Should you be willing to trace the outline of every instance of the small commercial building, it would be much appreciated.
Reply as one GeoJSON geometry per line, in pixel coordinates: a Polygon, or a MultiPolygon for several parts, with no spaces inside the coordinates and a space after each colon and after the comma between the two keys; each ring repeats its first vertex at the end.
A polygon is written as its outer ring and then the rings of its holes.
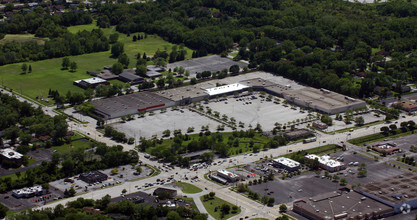
{"type": "Polygon", "coordinates": [[[213,153],[212,150],[208,149],[204,150],[198,151],[187,153],[181,154],[180,156],[184,158],[190,158],[190,161],[195,161],[200,160],[201,155],[207,153],[213,153]]]}
{"type": "Polygon", "coordinates": [[[393,153],[398,151],[401,149],[397,146],[393,146],[395,145],[388,143],[384,143],[386,144],[377,144],[373,146],[372,145],[372,149],[380,153],[386,152],[384,153],[388,154],[393,154],[393,153]]]}
{"type": "Polygon", "coordinates": [[[331,159],[330,156],[326,155],[322,156],[318,156],[314,154],[310,154],[305,156],[306,159],[310,159],[313,160],[318,159],[321,168],[330,172],[334,172],[345,169],[346,167],[347,166],[343,163],[339,161],[331,159]]]}
{"type": "Polygon", "coordinates": [[[20,189],[14,190],[12,192],[12,196],[14,196],[16,198],[30,198],[34,196],[38,196],[43,194],[43,190],[42,186],[34,186],[32,187],[28,187],[20,189]]]}
{"type": "Polygon", "coordinates": [[[400,102],[394,103],[394,105],[400,105],[400,108],[403,110],[407,112],[413,112],[417,111],[417,104],[416,104],[409,102],[405,101],[400,102]]]}
{"type": "Polygon", "coordinates": [[[229,171],[222,169],[224,170],[218,170],[217,172],[217,176],[218,176],[228,181],[229,182],[235,182],[240,180],[240,179],[239,175],[233,173],[229,171]]]}
{"type": "Polygon", "coordinates": [[[224,185],[228,183],[228,182],[227,180],[216,175],[213,174],[209,176],[210,178],[211,179],[219,183],[224,184],[224,185]]]}
{"type": "Polygon", "coordinates": [[[87,172],[80,174],[79,179],[89,184],[91,184],[104,181],[107,180],[107,175],[99,171],[91,171],[87,172]]]}
{"type": "Polygon", "coordinates": [[[5,148],[0,150],[0,161],[2,165],[2,166],[9,167],[19,167],[22,165],[24,156],[18,152],[15,151],[9,148],[5,148]]]}
{"type": "Polygon", "coordinates": [[[297,130],[289,131],[284,132],[284,136],[289,140],[296,140],[310,137],[314,136],[314,133],[311,131],[307,129],[295,129],[297,130]]]}
{"type": "Polygon", "coordinates": [[[300,167],[300,163],[291,159],[283,157],[279,157],[277,158],[272,160],[274,168],[275,167],[282,168],[286,170],[291,172],[296,171],[298,171],[300,167]]]}
{"type": "Polygon", "coordinates": [[[293,204],[293,210],[294,212],[303,216],[308,219],[316,220],[343,219],[347,219],[351,220],[356,219],[380,219],[392,214],[393,208],[387,205],[368,197],[366,197],[358,193],[347,188],[341,188],[336,191],[323,194],[308,199],[295,201],[293,204]]]}
{"type": "Polygon", "coordinates": [[[74,83],[73,84],[85,89],[88,88],[94,88],[98,86],[99,85],[103,84],[107,85],[110,83],[105,80],[101,78],[97,77],[92,77],[94,78],[91,78],[79,80],[74,81],[74,83]]]}
{"type": "Polygon", "coordinates": [[[130,72],[124,71],[119,75],[119,79],[124,82],[128,83],[132,85],[140,84],[140,83],[144,82],[144,78],[141,77],[130,72]]]}
{"type": "Polygon", "coordinates": [[[312,125],[314,128],[321,130],[327,129],[328,127],[328,125],[324,123],[320,122],[313,122],[312,125]]]}

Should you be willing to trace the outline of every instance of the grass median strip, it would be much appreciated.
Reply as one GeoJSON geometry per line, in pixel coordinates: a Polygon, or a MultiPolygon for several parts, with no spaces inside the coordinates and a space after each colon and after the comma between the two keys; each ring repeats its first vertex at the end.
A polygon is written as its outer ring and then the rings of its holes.
{"type": "Polygon", "coordinates": [[[189,194],[193,194],[197,193],[202,192],[202,191],[203,190],[198,187],[189,183],[181,182],[176,182],[175,184],[179,186],[180,187],[182,187],[182,192],[185,193],[189,194]]]}

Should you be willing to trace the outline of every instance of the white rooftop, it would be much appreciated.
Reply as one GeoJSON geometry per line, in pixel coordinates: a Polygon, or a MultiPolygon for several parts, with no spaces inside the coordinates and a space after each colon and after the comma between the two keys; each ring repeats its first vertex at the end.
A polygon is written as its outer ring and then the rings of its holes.
{"type": "Polygon", "coordinates": [[[312,154],[309,155],[307,155],[306,158],[315,160],[314,159],[318,158],[319,163],[325,165],[329,167],[336,167],[341,166],[344,164],[336,160],[331,159],[330,156],[327,155],[321,156],[322,157],[312,154]]]}
{"type": "Polygon", "coordinates": [[[85,79],[74,81],[77,83],[81,83],[79,82],[83,81],[89,84],[94,84],[106,82],[107,81],[103,79],[98,77],[94,77],[92,78],[85,79]]]}
{"type": "Polygon", "coordinates": [[[28,187],[20,189],[14,190],[12,192],[18,195],[29,194],[40,192],[42,191],[42,186],[37,185],[39,186],[28,187]]]}
{"type": "Polygon", "coordinates": [[[250,87],[240,83],[233,83],[235,84],[231,84],[223,86],[206,89],[206,93],[210,95],[211,96],[219,95],[232,92],[239,91],[250,87]]]}
{"type": "Polygon", "coordinates": [[[23,157],[23,155],[18,152],[15,151],[9,148],[4,149],[0,150],[0,154],[9,159],[19,159],[23,157]]]}
{"type": "Polygon", "coordinates": [[[233,178],[239,177],[237,175],[229,171],[222,169],[223,170],[218,170],[217,172],[230,177],[233,178]]]}
{"type": "Polygon", "coordinates": [[[288,167],[293,168],[300,166],[300,163],[291,159],[283,157],[279,157],[275,159],[272,160],[278,163],[280,163],[288,167]]]}

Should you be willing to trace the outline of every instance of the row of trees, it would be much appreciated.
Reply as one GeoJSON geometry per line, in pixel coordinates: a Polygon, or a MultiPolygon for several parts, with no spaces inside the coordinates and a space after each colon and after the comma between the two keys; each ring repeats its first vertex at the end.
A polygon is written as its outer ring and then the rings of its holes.
{"type": "MultiPolygon", "coordinates": [[[[19,42],[14,41],[5,43],[0,45],[0,65],[19,62],[23,62],[31,60],[40,60],[60,57],[77,55],[96,52],[105,51],[109,50],[109,40],[103,34],[102,30],[98,29],[95,29],[91,31],[84,31],[74,34],[66,32],[59,36],[46,41],[43,45],[39,44],[35,41],[19,42]]],[[[63,66],[64,68],[71,67],[71,64],[63,66]]]]}
{"type": "MultiPolygon", "coordinates": [[[[180,206],[178,208],[172,209],[159,205],[154,207],[153,204],[136,204],[128,200],[124,200],[120,202],[111,203],[110,196],[106,194],[103,198],[96,200],[80,198],[67,204],[66,207],[60,204],[52,208],[36,210],[31,209],[26,212],[17,213],[13,215],[13,219],[19,220],[32,219],[42,219],[46,220],[53,219],[108,219],[107,215],[112,213],[124,216],[134,219],[154,219],[165,218],[169,220],[194,219],[199,220],[207,220],[207,214],[201,214],[193,210],[180,206]],[[102,213],[88,211],[95,209],[102,211],[102,213]]],[[[2,217],[3,207],[0,203],[0,217],[2,217]]]]}

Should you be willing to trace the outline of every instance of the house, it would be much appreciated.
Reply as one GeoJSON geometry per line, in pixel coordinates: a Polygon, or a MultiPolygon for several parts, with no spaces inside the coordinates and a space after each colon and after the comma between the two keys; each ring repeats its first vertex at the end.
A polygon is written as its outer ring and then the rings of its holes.
{"type": "Polygon", "coordinates": [[[141,77],[130,72],[125,71],[120,74],[119,75],[119,79],[124,82],[129,83],[132,85],[140,84],[140,83],[144,82],[144,78],[141,77]]]}

